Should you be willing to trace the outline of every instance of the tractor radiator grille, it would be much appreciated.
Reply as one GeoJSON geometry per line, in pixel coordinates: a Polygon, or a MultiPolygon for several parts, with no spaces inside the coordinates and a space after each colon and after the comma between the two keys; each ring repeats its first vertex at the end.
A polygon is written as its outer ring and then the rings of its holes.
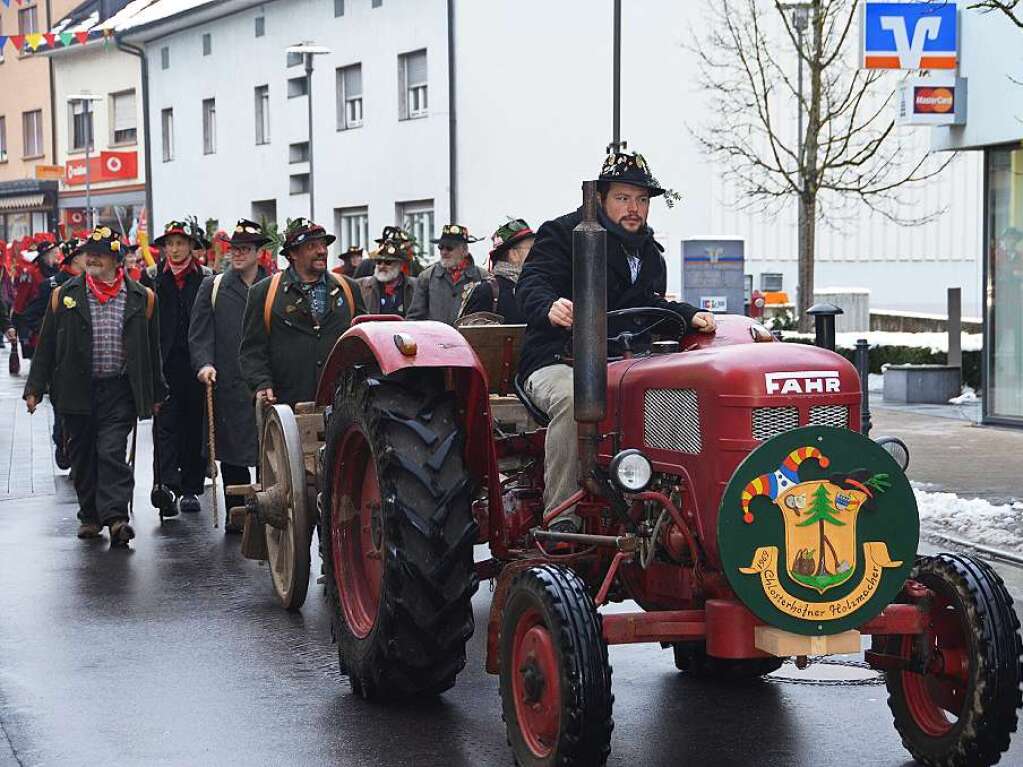
{"type": "Polygon", "coordinates": [[[701,450],[701,435],[697,393],[690,389],[650,389],[645,392],[644,407],[644,446],[693,454],[698,454],[701,450]]]}
{"type": "Polygon", "coordinates": [[[810,407],[810,425],[829,426],[840,428],[848,428],[849,420],[849,411],[847,406],[839,405],[820,405],[810,407]]]}
{"type": "Polygon", "coordinates": [[[799,411],[797,407],[791,406],[783,407],[762,407],[754,408],[752,412],[752,419],[753,423],[752,432],[753,438],[761,441],[769,439],[783,432],[799,427],[799,411]]]}

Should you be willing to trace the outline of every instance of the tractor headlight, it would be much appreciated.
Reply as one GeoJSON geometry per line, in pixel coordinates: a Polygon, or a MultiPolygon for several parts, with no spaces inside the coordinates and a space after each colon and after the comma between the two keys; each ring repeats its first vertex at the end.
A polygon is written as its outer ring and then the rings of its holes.
{"type": "Polygon", "coordinates": [[[610,474],[612,479],[621,490],[632,493],[640,492],[646,488],[651,481],[653,470],[649,460],[639,449],[628,449],[620,452],[612,459],[610,466],[610,474]]]}

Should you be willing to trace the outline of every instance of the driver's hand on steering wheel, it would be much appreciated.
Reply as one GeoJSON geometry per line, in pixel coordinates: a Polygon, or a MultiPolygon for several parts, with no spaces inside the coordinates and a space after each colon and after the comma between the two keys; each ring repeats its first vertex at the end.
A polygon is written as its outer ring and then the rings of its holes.
{"type": "Polygon", "coordinates": [[[692,328],[702,333],[713,333],[716,329],[716,321],[713,313],[702,311],[695,314],[692,319],[690,324],[692,328]]]}
{"type": "Polygon", "coordinates": [[[570,299],[564,298],[560,298],[553,302],[548,313],[548,318],[552,326],[570,328],[573,326],[573,303],[570,299]]]}

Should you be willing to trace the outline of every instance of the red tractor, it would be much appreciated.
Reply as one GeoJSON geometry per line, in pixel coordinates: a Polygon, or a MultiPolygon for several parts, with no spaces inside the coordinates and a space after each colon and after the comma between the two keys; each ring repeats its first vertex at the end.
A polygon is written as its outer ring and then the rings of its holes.
{"type": "Polygon", "coordinates": [[[363,317],[339,340],[321,378],[316,402],[323,414],[318,476],[321,550],[342,670],[360,697],[383,700],[441,693],[455,684],[474,625],[471,600],[481,579],[497,579],[487,629],[486,669],[499,675],[503,711],[514,756],[520,765],[601,765],[610,753],[613,722],[608,645],[645,642],[671,648],[680,671],[724,679],[756,678],[776,670],[786,658],[860,652],[868,635],[867,663],[885,673],[895,725],[912,756],[926,765],[990,765],[1008,748],[1021,702],[1021,637],[1011,599],[997,574],[984,562],[965,556],[916,557],[919,527],[914,496],[901,468],[883,448],[860,434],[860,380],[851,364],[827,348],[779,343],[748,317],[721,316],[716,335],[685,334],[676,315],[656,309],[625,310],[637,333],[618,333],[608,360],[604,238],[589,190],[588,217],[575,233],[575,403],[580,443],[580,491],[570,500],[586,523],[583,534],[548,531],[542,502],[545,416],[526,399],[514,377],[521,326],[456,329],[437,323],[363,317]],[[629,600],[639,605],[633,612],[600,613],[603,604],[629,600]],[[491,558],[474,562],[474,546],[487,543],[491,558]],[[651,330],[663,339],[638,346],[651,330]]]}

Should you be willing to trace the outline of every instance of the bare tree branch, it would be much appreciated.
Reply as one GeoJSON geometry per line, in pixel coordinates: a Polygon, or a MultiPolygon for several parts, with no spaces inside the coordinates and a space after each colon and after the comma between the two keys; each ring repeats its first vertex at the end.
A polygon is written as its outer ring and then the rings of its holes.
{"type": "Polygon", "coordinates": [[[968,8],[980,10],[985,13],[994,12],[998,12],[1002,14],[1018,27],[1023,29],[1023,5],[1021,5],[1021,0],[982,0],[972,3],[968,8]]]}

